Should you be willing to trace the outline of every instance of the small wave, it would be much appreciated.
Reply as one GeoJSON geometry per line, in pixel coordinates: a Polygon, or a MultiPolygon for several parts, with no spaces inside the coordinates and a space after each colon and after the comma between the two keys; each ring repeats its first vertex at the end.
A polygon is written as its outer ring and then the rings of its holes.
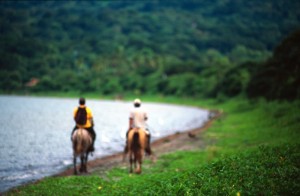
{"type": "Polygon", "coordinates": [[[72,160],[65,160],[61,161],[61,164],[66,165],[64,166],[71,165],[72,164],[72,160]]]}
{"type": "Polygon", "coordinates": [[[24,179],[33,178],[31,177],[37,174],[37,172],[31,172],[33,173],[19,174],[15,175],[3,176],[0,177],[1,181],[3,180],[4,181],[14,181],[24,179]]]}

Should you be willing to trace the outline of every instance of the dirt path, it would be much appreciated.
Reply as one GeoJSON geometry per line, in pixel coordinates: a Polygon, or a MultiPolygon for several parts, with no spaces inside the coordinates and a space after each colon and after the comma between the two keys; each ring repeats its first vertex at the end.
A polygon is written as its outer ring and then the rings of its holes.
{"type": "MultiPolygon", "coordinates": [[[[202,149],[206,146],[202,138],[202,132],[208,128],[211,124],[213,120],[219,117],[221,113],[217,111],[210,111],[210,119],[202,127],[191,130],[185,132],[177,133],[173,134],[152,142],[151,146],[154,153],[158,160],[161,155],[172,152],[179,150],[189,150],[202,149]]],[[[96,159],[88,162],[88,169],[89,173],[95,173],[100,174],[114,167],[127,166],[129,165],[127,159],[124,163],[123,156],[122,152],[111,155],[96,159]]],[[[70,168],[54,176],[66,176],[73,175],[73,168],[70,168]]]]}

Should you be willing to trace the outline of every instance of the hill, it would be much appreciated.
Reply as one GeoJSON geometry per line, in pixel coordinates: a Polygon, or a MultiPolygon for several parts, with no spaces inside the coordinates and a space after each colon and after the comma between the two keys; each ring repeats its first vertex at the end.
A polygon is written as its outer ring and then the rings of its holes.
{"type": "MultiPolygon", "coordinates": [[[[2,80],[0,84],[1,93],[41,91],[57,91],[96,92],[100,94],[115,94],[132,93],[138,95],[142,93],[155,94],[174,94],[178,96],[217,96],[215,92],[218,84],[224,76],[226,71],[236,66],[249,61],[256,63],[264,61],[271,56],[271,52],[280,41],[299,27],[300,15],[298,11],[300,7],[299,1],[294,0],[286,1],[282,0],[274,1],[245,1],[229,0],[169,2],[158,0],[154,1],[30,1],[1,1],[0,6],[1,45],[0,50],[1,57],[0,62],[2,80]],[[39,82],[32,86],[27,85],[32,79],[39,82]]],[[[243,80],[247,84],[249,79],[247,74],[243,80]]]]}

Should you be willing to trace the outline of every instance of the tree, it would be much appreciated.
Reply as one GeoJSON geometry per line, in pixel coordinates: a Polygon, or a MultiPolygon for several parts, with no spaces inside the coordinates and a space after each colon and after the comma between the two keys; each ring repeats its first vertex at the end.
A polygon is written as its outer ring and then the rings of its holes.
{"type": "Polygon", "coordinates": [[[252,76],[248,87],[247,92],[250,97],[257,97],[262,96],[268,99],[286,99],[291,100],[296,99],[300,97],[300,34],[300,30],[297,30],[283,40],[275,50],[272,57],[257,70],[252,76]]]}

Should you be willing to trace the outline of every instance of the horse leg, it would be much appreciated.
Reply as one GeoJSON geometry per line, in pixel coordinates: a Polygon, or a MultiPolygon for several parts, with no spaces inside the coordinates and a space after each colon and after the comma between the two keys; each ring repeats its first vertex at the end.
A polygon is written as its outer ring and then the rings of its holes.
{"type": "Polygon", "coordinates": [[[136,160],[137,164],[135,172],[138,174],[142,173],[141,172],[142,158],[142,150],[141,150],[137,153],[136,154],[136,160]]]}
{"type": "Polygon", "coordinates": [[[140,174],[141,172],[141,164],[142,163],[138,162],[137,167],[135,171],[135,173],[140,174]]]}
{"type": "Polygon", "coordinates": [[[135,171],[137,166],[136,164],[137,160],[136,158],[136,154],[134,154],[133,162],[135,171]]]}
{"type": "Polygon", "coordinates": [[[80,158],[81,158],[81,162],[80,171],[81,174],[84,170],[84,155],[82,154],[80,158]]]}
{"type": "Polygon", "coordinates": [[[132,153],[129,154],[130,166],[130,171],[128,172],[132,173],[133,172],[132,163],[133,165],[133,160],[132,153]]]}
{"type": "Polygon", "coordinates": [[[76,162],[76,157],[75,154],[73,158],[74,170],[74,175],[77,175],[76,162]]]}
{"type": "Polygon", "coordinates": [[[88,151],[85,155],[84,168],[84,172],[87,173],[87,168],[88,156],[89,152],[88,151]]]}

